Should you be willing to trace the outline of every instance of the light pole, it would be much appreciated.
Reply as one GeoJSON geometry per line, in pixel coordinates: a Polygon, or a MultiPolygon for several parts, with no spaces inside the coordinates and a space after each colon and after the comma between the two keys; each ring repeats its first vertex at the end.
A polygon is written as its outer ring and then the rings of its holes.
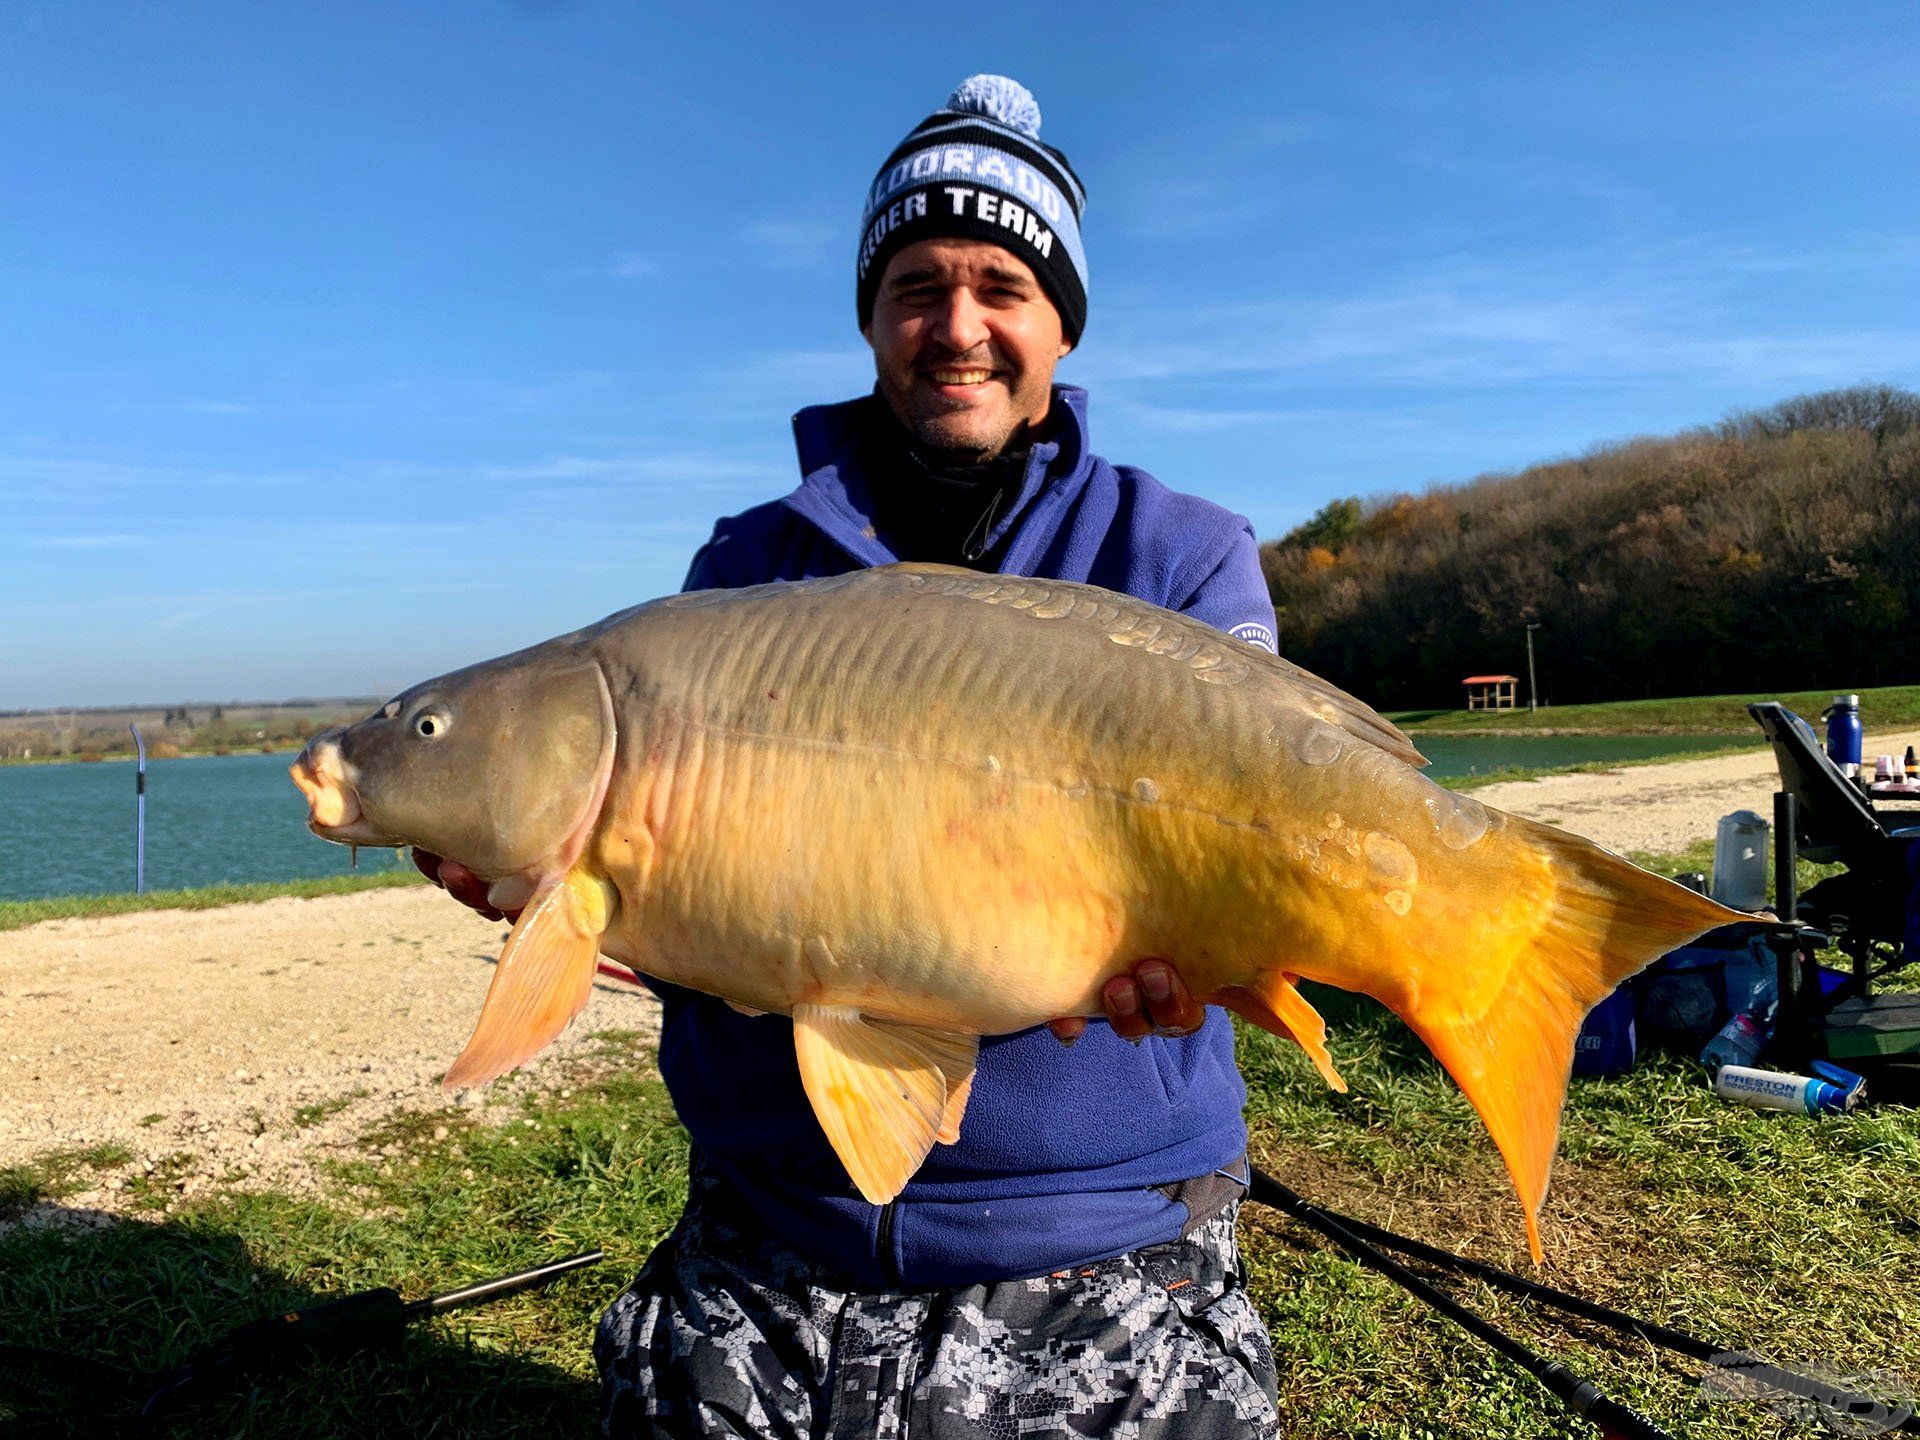
{"type": "Polygon", "coordinates": [[[1541,622],[1530,622],[1525,623],[1529,693],[1529,715],[1535,714],[1537,689],[1535,679],[1533,632],[1541,626],[1541,622]]]}

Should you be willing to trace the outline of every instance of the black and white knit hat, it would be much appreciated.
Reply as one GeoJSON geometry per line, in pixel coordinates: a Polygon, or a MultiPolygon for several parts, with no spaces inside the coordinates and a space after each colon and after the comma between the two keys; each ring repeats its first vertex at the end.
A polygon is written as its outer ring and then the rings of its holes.
{"type": "Polygon", "coordinates": [[[1016,81],[998,75],[977,75],[961,83],[942,108],[917,126],[887,158],[869,190],[863,213],[857,265],[857,307],[862,330],[869,322],[881,278],[891,257],[906,246],[934,237],[981,239],[1000,245],[1028,264],[1059,312],[1067,341],[1077,344],[1087,314],[1087,268],[1078,224],[1086,203],[1083,187],[1062,153],[1038,140],[1041,114],[1033,95],[1016,81]]]}

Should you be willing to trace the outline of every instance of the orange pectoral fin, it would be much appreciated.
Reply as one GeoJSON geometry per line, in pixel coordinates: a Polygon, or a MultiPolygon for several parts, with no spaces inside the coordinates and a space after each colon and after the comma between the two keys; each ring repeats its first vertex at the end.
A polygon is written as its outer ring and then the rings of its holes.
{"type": "Polygon", "coordinates": [[[1295,987],[1293,975],[1273,970],[1260,975],[1248,986],[1227,987],[1210,999],[1244,1019],[1272,1033],[1293,1039],[1309,1056],[1332,1089],[1343,1094],[1349,1089],[1334,1067],[1325,1041],[1326,1031],[1325,1021],[1295,987]]]}
{"type": "Polygon", "coordinates": [[[536,894],[515,925],[499,962],[474,1032],[442,1083],[449,1089],[482,1084],[524,1063],[557,1037],[587,1001],[596,969],[600,937],[611,916],[611,891],[603,882],[577,869],[536,894]]]}

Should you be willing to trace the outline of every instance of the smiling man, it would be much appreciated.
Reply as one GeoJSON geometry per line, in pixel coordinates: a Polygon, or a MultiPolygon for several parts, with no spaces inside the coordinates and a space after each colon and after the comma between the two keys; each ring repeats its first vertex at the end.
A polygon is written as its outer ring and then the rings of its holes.
{"type": "MultiPolygon", "coordinates": [[[[857,1195],[814,1120],[798,1076],[788,1019],[746,1015],[711,997],[664,986],[660,1068],[692,1140],[690,1195],[684,1219],[602,1321],[597,1344],[609,1435],[746,1436],[1251,1436],[1275,1429],[1269,1343],[1243,1289],[1233,1224],[1245,1172],[1244,1095],[1226,1017],[1201,1011],[1166,964],[1148,958],[1106,991],[1107,1017],[985,1040],[959,1141],[939,1147],[894,1203],[876,1208],[857,1195]]],[[[803,411],[794,420],[802,480],[788,496],[720,522],[691,565],[689,589],[803,579],[908,559],[1088,582],[1132,593],[1271,649],[1273,615],[1247,521],[1092,452],[1085,393],[1052,382],[1088,317],[1082,187],[1063,154],[1042,143],[1034,97],[1001,76],[968,80],[888,156],[867,196],[857,263],[857,314],[876,361],[873,395],[803,411]]]]}

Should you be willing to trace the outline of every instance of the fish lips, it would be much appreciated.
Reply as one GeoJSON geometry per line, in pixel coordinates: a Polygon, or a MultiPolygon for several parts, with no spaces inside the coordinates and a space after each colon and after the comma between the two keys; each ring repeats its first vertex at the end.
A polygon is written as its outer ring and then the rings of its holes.
{"type": "Polygon", "coordinates": [[[329,731],[312,738],[288,772],[309,803],[308,828],[326,840],[347,845],[395,846],[404,842],[384,834],[366,817],[338,743],[338,731],[329,731]]]}

